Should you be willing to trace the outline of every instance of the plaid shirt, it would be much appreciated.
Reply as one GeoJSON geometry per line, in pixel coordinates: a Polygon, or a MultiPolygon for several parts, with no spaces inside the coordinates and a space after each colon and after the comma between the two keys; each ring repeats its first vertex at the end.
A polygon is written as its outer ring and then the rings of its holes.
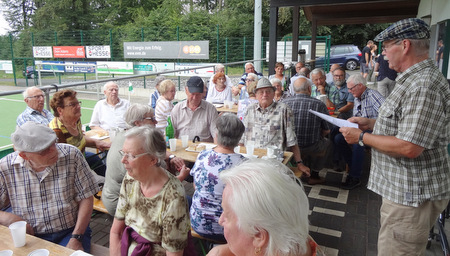
{"type": "Polygon", "coordinates": [[[288,147],[293,146],[297,144],[297,139],[295,134],[292,111],[286,104],[279,102],[273,102],[270,106],[263,110],[258,103],[256,103],[249,105],[242,121],[245,127],[245,131],[240,142],[245,145],[247,141],[255,141],[255,148],[266,148],[269,146],[275,146],[284,150],[288,147]]]}
{"type": "Polygon", "coordinates": [[[38,123],[45,124],[43,125],[48,125],[50,121],[54,118],[53,114],[49,111],[45,109],[44,108],[42,112],[46,115],[44,115],[40,112],[33,109],[28,106],[27,107],[18,117],[17,116],[16,123],[19,127],[28,121],[32,121],[38,123]]]}
{"type": "Polygon", "coordinates": [[[359,98],[355,98],[354,106],[353,111],[353,116],[360,117],[364,117],[372,119],[376,119],[378,116],[379,109],[385,100],[384,98],[378,91],[367,88],[366,89],[362,94],[360,100],[359,98]]]}
{"type": "Polygon", "coordinates": [[[291,108],[293,113],[294,118],[295,130],[299,147],[302,148],[307,147],[316,143],[322,138],[322,130],[329,130],[330,128],[328,122],[313,114],[307,111],[311,109],[316,111],[327,115],[329,114],[326,105],[318,99],[313,98],[308,95],[302,94],[295,94],[295,95],[282,101],[291,108]]]}
{"type": "MultiPolygon", "coordinates": [[[[327,96],[330,100],[331,101],[333,95],[337,89],[337,87],[329,85],[327,82],[325,86],[325,91],[327,96]]],[[[314,84],[312,84],[311,89],[311,97],[316,98],[320,95],[320,92],[318,90],[316,85],[314,84]]]]}
{"type": "Polygon", "coordinates": [[[33,228],[36,234],[48,234],[57,232],[74,227],[77,221],[79,205],[80,201],[93,195],[98,191],[98,186],[92,173],[83,155],[76,147],[66,144],[56,144],[58,152],[58,161],[53,165],[40,172],[36,172],[30,169],[28,162],[19,156],[17,151],[10,154],[0,160],[0,209],[8,206],[8,202],[11,202],[12,213],[18,215],[28,222],[33,228]]]}
{"type": "Polygon", "coordinates": [[[404,157],[393,157],[375,150],[372,151],[372,163],[368,188],[383,197],[396,203],[416,207],[426,200],[441,200],[450,198],[450,161],[447,151],[450,135],[450,89],[448,83],[430,59],[413,65],[397,77],[395,87],[380,109],[378,118],[375,125],[373,134],[391,136],[410,142],[425,148],[423,152],[417,157],[412,159],[404,157]]]}
{"type": "MultiPolygon", "coordinates": [[[[354,98],[352,94],[348,91],[347,84],[345,83],[340,87],[342,88],[337,88],[334,84],[334,83],[330,86],[336,89],[330,91],[330,96],[328,96],[331,102],[335,105],[335,109],[336,111],[343,107],[349,102],[354,102],[354,98]]],[[[343,112],[339,114],[339,118],[346,119],[347,119],[353,116],[353,112],[354,111],[350,110],[344,113],[343,112]]]]}

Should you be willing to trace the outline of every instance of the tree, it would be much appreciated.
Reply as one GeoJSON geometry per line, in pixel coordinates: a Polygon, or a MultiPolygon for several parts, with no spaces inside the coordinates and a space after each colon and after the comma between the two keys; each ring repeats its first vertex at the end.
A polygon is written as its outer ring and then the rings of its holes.
{"type": "Polygon", "coordinates": [[[29,28],[31,25],[31,20],[30,18],[33,14],[36,8],[35,1],[31,0],[2,0],[3,5],[7,8],[4,9],[5,19],[9,24],[13,31],[13,32],[17,32],[29,28]]]}

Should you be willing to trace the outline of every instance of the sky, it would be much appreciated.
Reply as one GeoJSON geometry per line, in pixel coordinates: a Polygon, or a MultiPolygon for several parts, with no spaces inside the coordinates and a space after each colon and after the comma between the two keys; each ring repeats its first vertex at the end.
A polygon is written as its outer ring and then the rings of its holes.
{"type": "MultiPolygon", "coordinates": [[[[10,28],[8,24],[4,18],[3,15],[3,13],[0,9],[0,35],[5,35],[9,32],[8,31],[10,28]]],[[[0,7],[1,9],[1,5],[0,7]]]]}

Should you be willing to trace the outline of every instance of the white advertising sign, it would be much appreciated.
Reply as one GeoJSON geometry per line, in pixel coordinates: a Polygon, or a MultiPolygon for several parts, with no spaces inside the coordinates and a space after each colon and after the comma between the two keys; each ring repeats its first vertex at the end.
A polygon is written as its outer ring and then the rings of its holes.
{"type": "Polygon", "coordinates": [[[104,59],[111,58],[111,54],[110,47],[109,45],[102,45],[100,46],[85,46],[86,50],[86,57],[89,58],[97,58],[104,59]]]}
{"type": "Polygon", "coordinates": [[[112,74],[133,74],[133,62],[115,62],[97,61],[97,73],[112,74]]]}
{"type": "Polygon", "coordinates": [[[175,70],[180,70],[190,68],[195,68],[205,66],[212,66],[210,67],[202,68],[186,70],[184,71],[180,71],[176,73],[176,76],[194,76],[207,77],[207,78],[211,77],[214,73],[214,68],[211,63],[176,63],[175,66],[175,70]]]}
{"type": "Polygon", "coordinates": [[[34,58],[53,58],[53,51],[51,46],[33,46],[33,54],[34,58]]]}

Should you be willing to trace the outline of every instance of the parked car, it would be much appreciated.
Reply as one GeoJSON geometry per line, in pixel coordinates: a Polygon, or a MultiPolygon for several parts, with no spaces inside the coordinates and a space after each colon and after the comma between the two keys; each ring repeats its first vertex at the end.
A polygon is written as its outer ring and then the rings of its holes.
{"type": "MultiPolygon", "coordinates": [[[[359,62],[362,54],[358,47],[354,45],[347,44],[345,45],[335,45],[330,47],[330,65],[334,64],[338,64],[348,70],[355,70],[359,66],[359,62]]],[[[317,67],[324,68],[325,57],[316,58],[316,62],[315,66],[317,67]]]]}
{"type": "Polygon", "coordinates": [[[34,66],[27,66],[25,70],[23,70],[23,76],[29,78],[33,79],[36,75],[37,78],[38,74],[37,71],[36,71],[34,66]]]}

